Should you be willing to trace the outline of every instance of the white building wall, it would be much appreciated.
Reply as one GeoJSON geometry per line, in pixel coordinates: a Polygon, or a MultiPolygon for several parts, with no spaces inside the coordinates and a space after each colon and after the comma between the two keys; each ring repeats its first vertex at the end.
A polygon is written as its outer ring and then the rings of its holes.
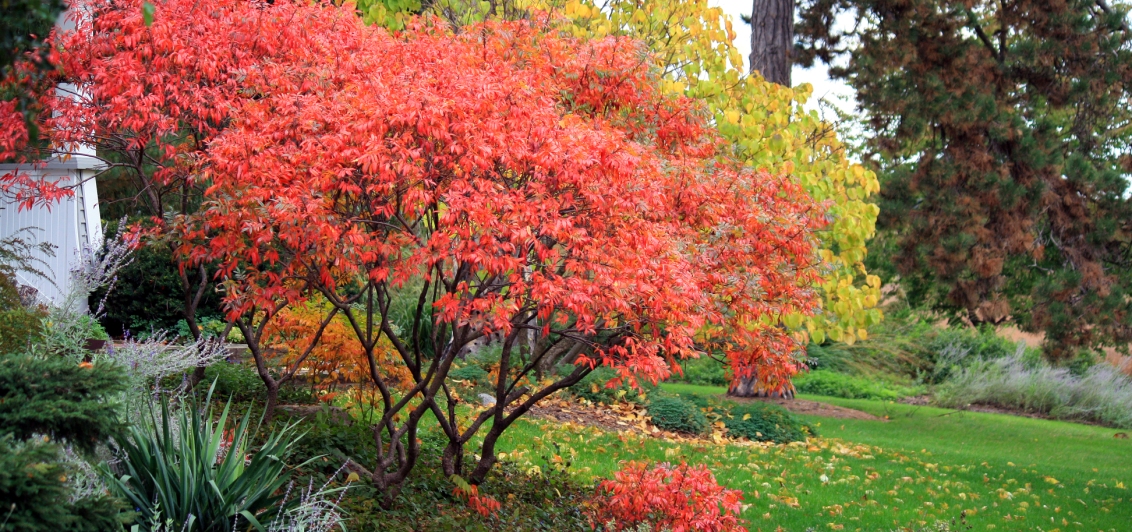
{"type": "MultiPolygon", "coordinates": [[[[46,207],[40,206],[22,210],[8,199],[0,195],[0,239],[11,236],[25,228],[29,228],[20,237],[36,239],[34,243],[47,242],[54,246],[54,256],[36,252],[35,256],[43,261],[38,267],[50,280],[24,272],[17,273],[17,283],[37,289],[41,300],[59,303],[70,286],[70,272],[79,265],[82,249],[96,250],[101,246],[102,230],[97,191],[94,176],[101,166],[93,146],[79,145],[75,151],[64,157],[57,157],[32,165],[0,164],[0,176],[13,172],[20,172],[32,177],[53,180],[63,178],[58,184],[62,186],[73,186],[73,196],[46,207]]],[[[65,10],[56,20],[56,27],[64,31],[73,30],[76,25],[65,10]]],[[[78,88],[69,82],[57,86],[57,92],[77,97],[78,88]]]]}
{"type": "Polygon", "coordinates": [[[70,197],[49,206],[39,206],[22,210],[8,199],[0,197],[0,239],[7,238],[27,228],[20,237],[37,243],[48,242],[54,246],[54,256],[34,253],[43,263],[36,266],[46,274],[49,280],[24,272],[17,273],[17,282],[37,289],[42,300],[46,302],[61,302],[61,297],[69,288],[71,271],[78,266],[83,248],[96,249],[101,245],[102,231],[97,192],[93,177],[97,161],[89,157],[74,156],[65,161],[54,160],[36,165],[0,165],[0,176],[15,171],[25,173],[32,177],[51,180],[64,179],[59,185],[81,183],[70,197]]]}

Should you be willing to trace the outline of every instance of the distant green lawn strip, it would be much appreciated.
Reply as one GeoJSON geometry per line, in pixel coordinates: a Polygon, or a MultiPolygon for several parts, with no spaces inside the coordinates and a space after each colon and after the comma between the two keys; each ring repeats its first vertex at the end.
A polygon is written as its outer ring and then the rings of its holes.
{"type": "MultiPolygon", "coordinates": [[[[1113,429],[1001,415],[963,412],[874,401],[801,396],[890,418],[887,422],[807,417],[824,437],[806,445],[774,446],[672,442],[536,421],[518,423],[498,448],[505,458],[528,468],[561,467],[569,461],[569,471],[587,481],[611,475],[621,460],[671,461],[708,464],[723,485],[744,490],[748,507],[742,515],[751,522],[751,530],[846,530],[872,531],[961,519],[962,512],[973,530],[1099,530],[1126,531],[1132,521],[1132,442],[1113,439],[1113,429]]],[[[664,384],[664,389],[675,394],[721,395],[723,388],[664,384]]]]}

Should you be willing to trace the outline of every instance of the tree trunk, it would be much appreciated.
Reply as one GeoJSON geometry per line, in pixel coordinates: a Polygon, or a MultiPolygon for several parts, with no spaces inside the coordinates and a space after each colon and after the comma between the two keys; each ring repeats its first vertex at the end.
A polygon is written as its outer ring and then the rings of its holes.
{"type": "MultiPolygon", "coordinates": [[[[793,38],[794,0],[753,0],[753,8],[750,23],[752,28],[750,61],[752,72],[758,72],[769,82],[791,87],[791,77],[793,38]]],[[[780,397],[793,398],[793,390],[789,387],[782,393],[766,391],[756,379],[739,379],[729,387],[728,395],[738,397],[780,397]]]]}
{"type": "Polygon", "coordinates": [[[780,392],[776,391],[767,391],[755,378],[746,378],[732,383],[726,395],[736,397],[764,397],[794,399],[794,392],[792,386],[788,386],[780,392]]]}
{"type": "Polygon", "coordinates": [[[751,19],[752,32],[750,60],[752,71],[758,71],[768,81],[789,87],[791,83],[791,60],[793,43],[794,1],[790,0],[753,0],[753,9],[751,19]]]}

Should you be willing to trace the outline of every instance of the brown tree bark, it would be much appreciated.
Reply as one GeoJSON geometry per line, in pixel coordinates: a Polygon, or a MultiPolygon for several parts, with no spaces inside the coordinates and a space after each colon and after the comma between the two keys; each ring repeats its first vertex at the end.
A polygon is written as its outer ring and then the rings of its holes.
{"type": "MultiPolygon", "coordinates": [[[[792,50],[793,46],[794,0],[753,0],[753,7],[750,23],[752,28],[750,61],[752,72],[759,72],[767,81],[791,87],[792,50]]],[[[781,394],[775,393],[767,393],[761,384],[755,379],[738,379],[729,387],[728,395],[738,397],[776,397],[781,396],[793,398],[793,390],[788,390],[781,394]]]]}
{"type": "Polygon", "coordinates": [[[768,81],[787,86],[791,85],[792,50],[793,46],[794,0],[753,0],[753,9],[751,17],[752,32],[750,62],[752,70],[760,73],[768,81]]]}

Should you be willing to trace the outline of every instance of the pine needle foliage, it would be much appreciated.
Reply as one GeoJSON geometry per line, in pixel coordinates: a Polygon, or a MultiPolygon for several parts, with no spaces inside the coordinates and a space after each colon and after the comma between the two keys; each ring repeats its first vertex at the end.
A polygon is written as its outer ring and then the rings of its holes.
{"type": "Polygon", "coordinates": [[[36,435],[46,435],[57,440],[64,440],[77,448],[88,451],[120,430],[121,425],[116,404],[109,399],[124,390],[124,379],[119,368],[106,361],[100,361],[93,364],[78,364],[62,357],[42,358],[29,355],[0,356],[0,425],[4,433],[12,434],[19,440],[29,439],[36,435]]]}
{"type": "Polygon", "coordinates": [[[1012,321],[1025,331],[1045,333],[1045,354],[1055,360],[1071,358],[1082,349],[1127,345],[1132,338],[1132,204],[1129,194],[1132,139],[1132,32],[1128,27],[1126,6],[1095,0],[993,2],[958,0],[809,0],[801,3],[796,59],[805,66],[818,59],[830,65],[831,76],[845,80],[855,89],[867,140],[865,155],[881,176],[880,236],[870,244],[871,269],[896,278],[915,306],[926,305],[957,322],[999,324],[1012,321]]]}

